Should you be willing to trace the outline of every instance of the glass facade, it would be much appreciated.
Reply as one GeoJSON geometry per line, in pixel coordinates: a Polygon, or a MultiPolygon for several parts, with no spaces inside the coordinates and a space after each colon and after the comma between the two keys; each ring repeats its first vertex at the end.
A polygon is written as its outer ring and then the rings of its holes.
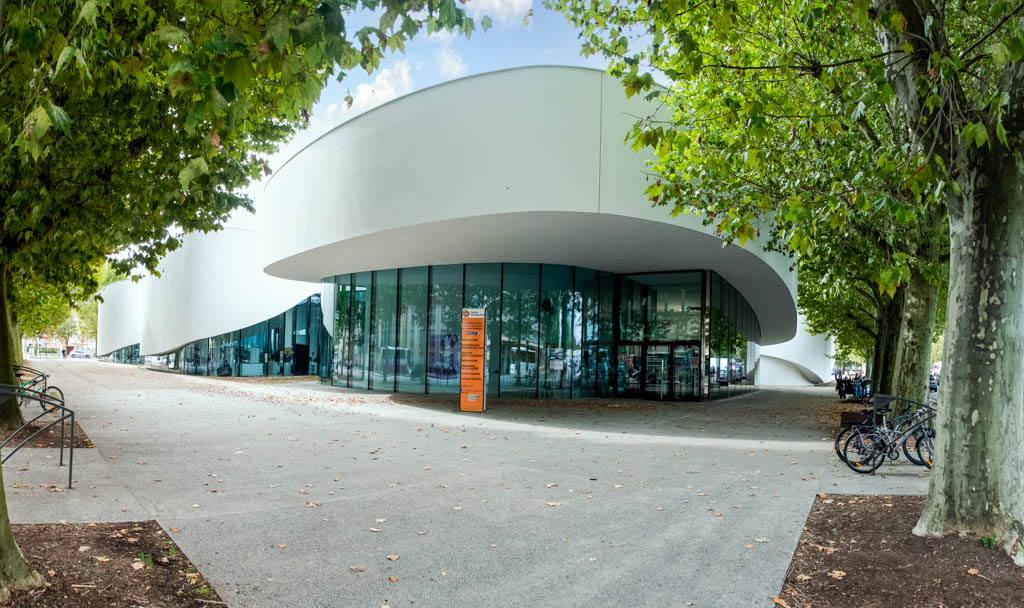
{"type": "Polygon", "coordinates": [[[321,290],[280,315],[239,330],[192,342],[171,353],[141,358],[137,343],[103,357],[114,362],[145,363],[148,368],[200,376],[315,376],[334,386],[408,393],[459,393],[461,308],[466,307],[486,309],[487,394],[506,399],[618,397],[670,400],[722,399],[755,389],[760,351],[760,326],[752,307],[729,282],[713,271],[685,271],[619,275],[580,267],[517,263],[483,263],[462,265],[425,266],[345,274],[324,279],[321,290]]]}
{"type": "MultiPolygon", "coordinates": [[[[458,393],[460,376],[460,312],[463,307],[486,308],[487,393],[495,397],[560,399],[615,396],[667,400],[719,399],[744,393],[755,386],[761,334],[755,314],[741,294],[713,271],[688,271],[619,275],[585,268],[543,264],[481,264],[426,266],[341,275],[324,280],[324,292],[335,301],[321,309],[333,317],[333,333],[321,333],[322,349],[333,354],[322,378],[336,386],[413,393],[458,393]]],[[[296,320],[305,314],[296,309],[296,320]]]]}
{"type": "Polygon", "coordinates": [[[140,344],[136,343],[116,350],[106,355],[99,357],[100,361],[107,361],[117,363],[141,365],[144,363],[144,359],[140,354],[140,344]]]}
{"type": "MultiPolygon", "coordinates": [[[[328,376],[331,369],[330,354],[325,355],[324,345],[330,345],[334,341],[323,320],[330,318],[330,313],[324,314],[322,294],[316,294],[306,299],[286,312],[243,329],[191,342],[176,350],[159,355],[140,357],[138,344],[120,349],[102,358],[111,362],[144,364],[148,369],[192,375],[228,377],[249,376],[294,376],[317,375],[323,379],[328,376]]],[[[335,283],[331,279],[330,284],[332,296],[335,283]]]]}

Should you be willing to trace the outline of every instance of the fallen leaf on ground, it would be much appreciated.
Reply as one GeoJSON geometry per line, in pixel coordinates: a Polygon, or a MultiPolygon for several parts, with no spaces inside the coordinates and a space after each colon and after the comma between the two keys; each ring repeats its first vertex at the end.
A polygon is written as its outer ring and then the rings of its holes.
{"type": "Polygon", "coordinates": [[[392,576],[393,577],[389,577],[389,581],[392,582],[397,582],[401,580],[399,579],[401,578],[392,576]]]}
{"type": "Polygon", "coordinates": [[[800,574],[796,576],[796,580],[799,582],[810,580],[812,578],[808,575],[804,574],[800,574]]]}
{"type": "Polygon", "coordinates": [[[839,570],[833,570],[828,572],[827,576],[835,579],[840,580],[846,576],[846,572],[839,570]]]}
{"type": "Polygon", "coordinates": [[[546,486],[547,488],[551,488],[556,487],[559,485],[556,483],[551,483],[546,486]]]}
{"type": "Polygon", "coordinates": [[[827,494],[822,492],[818,492],[820,493],[817,493],[817,497],[818,497],[823,499],[827,497],[827,494]]]}
{"type": "Polygon", "coordinates": [[[80,546],[78,549],[79,552],[84,552],[89,550],[91,548],[88,546],[82,545],[84,546],[80,546]]]}
{"type": "Polygon", "coordinates": [[[96,556],[93,558],[102,563],[106,563],[111,561],[111,558],[103,556],[96,556]]]}
{"type": "Polygon", "coordinates": [[[284,549],[288,546],[285,544],[279,544],[279,548],[282,549],[284,549]]]}
{"type": "Polygon", "coordinates": [[[399,559],[399,556],[397,555],[389,555],[385,557],[390,561],[395,561],[399,559]]]}
{"type": "Polygon", "coordinates": [[[349,569],[353,572],[365,572],[365,568],[356,566],[349,566],[349,569]]]}
{"type": "Polygon", "coordinates": [[[381,532],[381,530],[376,528],[371,528],[367,530],[371,532],[377,533],[381,532]]]}
{"type": "Polygon", "coordinates": [[[136,561],[131,564],[131,565],[134,570],[139,570],[145,568],[144,564],[140,561],[136,561]]]}
{"type": "Polygon", "coordinates": [[[777,597],[771,597],[772,601],[778,606],[782,608],[789,608],[789,606],[786,602],[781,599],[777,597]]]}
{"type": "Polygon", "coordinates": [[[750,549],[754,547],[754,545],[752,544],[747,544],[743,546],[747,549],[750,549]]]}
{"type": "Polygon", "coordinates": [[[556,507],[561,506],[561,503],[559,502],[549,502],[546,504],[550,507],[556,507]]]}
{"type": "Polygon", "coordinates": [[[769,539],[761,537],[757,537],[759,538],[754,538],[754,541],[758,543],[765,543],[769,542],[769,539]]]}
{"type": "Polygon", "coordinates": [[[968,574],[974,575],[978,575],[980,571],[976,568],[971,568],[967,570],[968,574]]]}

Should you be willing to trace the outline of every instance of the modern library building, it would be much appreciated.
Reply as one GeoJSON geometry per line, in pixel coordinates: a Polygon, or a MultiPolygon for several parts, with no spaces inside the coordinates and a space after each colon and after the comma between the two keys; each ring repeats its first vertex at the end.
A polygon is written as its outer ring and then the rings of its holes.
{"type": "Polygon", "coordinates": [[[744,393],[764,383],[759,363],[762,346],[787,342],[797,334],[796,281],[791,259],[769,250],[761,236],[742,247],[724,244],[702,217],[652,205],[645,194],[651,179],[645,156],[622,143],[635,119],[658,111],[650,101],[626,97],[619,81],[597,70],[565,67],[528,67],[473,76],[431,87],[388,102],[334,128],[280,166],[256,197],[256,214],[209,235],[190,235],[164,262],[160,276],[109,285],[101,303],[99,351],[111,360],[140,363],[154,369],[209,376],[311,375],[337,387],[408,393],[458,393],[460,377],[460,319],[462,308],[486,309],[487,394],[498,399],[632,397],[666,400],[711,400],[744,393]]]}

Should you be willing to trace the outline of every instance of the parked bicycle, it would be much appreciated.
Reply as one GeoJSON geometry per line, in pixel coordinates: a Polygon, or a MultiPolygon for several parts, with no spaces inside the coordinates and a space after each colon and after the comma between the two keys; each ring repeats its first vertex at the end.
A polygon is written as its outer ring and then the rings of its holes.
{"type": "MultiPolygon", "coordinates": [[[[39,370],[25,366],[14,365],[13,369],[19,388],[55,399],[62,403],[64,402],[63,392],[56,386],[49,385],[49,374],[39,370]]],[[[48,411],[47,400],[26,399],[25,392],[18,393],[19,405],[25,404],[29,401],[37,401],[44,411],[48,411]]]]}
{"type": "Polygon", "coordinates": [[[935,432],[933,424],[936,408],[909,399],[882,394],[877,394],[874,409],[863,411],[870,416],[869,423],[852,425],[843,430],[837,438],[835,444],[836,453],[853,471],[860,473],[874,473],[886,459],[896,460],[901,453],[914,464],[931,468],[933,461],[935,432]],[[888,418],[894,402],[904,404],[908,408],[905,413],[890,420],[888,418]]]}

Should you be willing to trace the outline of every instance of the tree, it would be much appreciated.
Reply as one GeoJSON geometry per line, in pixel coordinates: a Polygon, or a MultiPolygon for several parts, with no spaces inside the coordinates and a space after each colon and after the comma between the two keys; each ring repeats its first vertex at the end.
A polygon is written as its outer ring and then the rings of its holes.
{"type": "MultiPolygon", "coordinates": [[[[1024,344],[1024,288],[1018,278],[1024,270],[1024,187],[1024,139],[1024,4],[1003,0],[950,3],[934,0],[811,1],[643,2],[637,0],[611,4],[585,0],[550,0],[581,28],[585,52],[601,52],[617,60],[612,68],[631,93],[650,89],[655,70],[673,82],[665,95],[655,91],[675,112],[668,127],[637,130],[635,142],[657,150],[652,198],[687,193],[702,183],[708,189],[721,187],[732,202],[715,208],[725,214],[723,230],[749,239],[752,217],[780,209],[770,203],[759,209],[745,204],[766,184],[791,195],[796,208],[822,215],[872,209],[899,225],[940,226],[946,217],[950,246],[944,375],[941,385],[936,468],[931,473],[927,504],[914,532],[925,535],[956,533],[996,537],[1004,550],[1024,566],[1024,487],[1018,478],[1024,467],[1024,344]],[[704,138],[717,138],[724,153],[700,160],[704,138]],[[760,172],[754,188],[739,189],[748,171],[728,172],[747,165],[760,172]],[[717,161],[720,170],[705,171],[717,161]]],[[[895,252],[890,270],[879,273],[880,285],[889,292],[905,282],[895,252]]],[[[928,238],[917,255],[933,268],[928,238]]],[[[800,249],[806,235],[794,229],[788,237],[800,249]]]]}
{"type": "MultiPolygon", "coordinates": [[[[470,34],[476,25],[453,0],[314,0],[195,3],[141,0],[37,0],[0,3],[0,206],[5,220],[0,224],[0,382],[13,383],[10,346],[14,340],[10,313],[11,285],[27,278],[70,292],[95,293],[97,282],[91,268],[108,256],[120,254],[112,264],[122,272],[141,267],[155,274],[158,258],[179,246],[182,233],[216,230],[233,210],[252,206],[239,190],[262,172],[270,172],[264,157],[308,121],[309,111],[327,81],[359,66],[372,72],[386,52],[403,51],[405,42],[419,31],[445,29],[470,34]],[[351,32],[345,21],[356,10],[372,11],[378,22],[351,32]]],[[[0,602],[8,589],[38,584],[40,579],[16,549],[4,511],[0,511],[0,602]]],[[[17,407],[10,399],[0,409],[17,407]]]]}
{"type": "Polygon", "coordinates": [[[36,338],[46,334],[51,333],[72,314],[71,302],[67,296],[56,288],[49,285],[26,282],[12,290],[11,313],[17,318],[19,326],[23,334],[30,338],[36,338]]]}
{"type": "Polygon", "coordinates": [[[71,314],[63,321],[59,325],[53,329],[53,336],[57,338],[64,345],[64,349],[66,349],[72,337],[78,334],[79,330],[78,320],[75,314],[71,314]]]}

